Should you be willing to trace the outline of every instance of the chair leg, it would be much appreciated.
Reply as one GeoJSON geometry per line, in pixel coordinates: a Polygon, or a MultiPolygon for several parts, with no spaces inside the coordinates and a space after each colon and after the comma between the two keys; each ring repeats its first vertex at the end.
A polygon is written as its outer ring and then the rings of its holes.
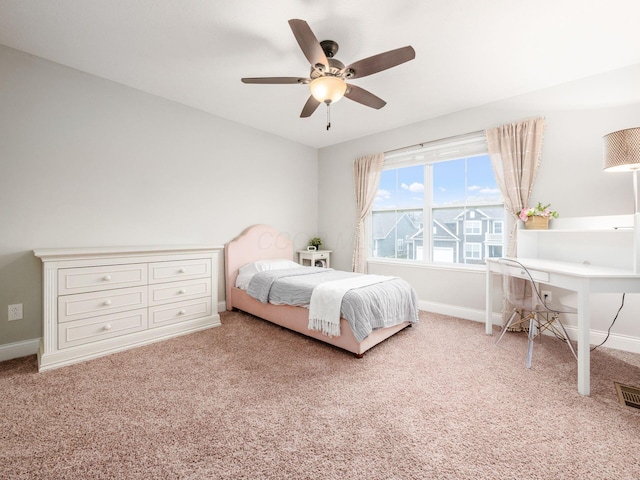
{"type": "Polygon", "coordinates": [[[497,345],[501,340],[507,331],[513,320],[518,313],[518,312],[519,311],[515,310],[514,311],[509,319],[505,325],[503,326],[501,334],[498,339],[494,342],[494,345],[497,345]]]}
{"type": "Polygon", "coordinates": [[[557,322],[561,328],[562,329],[565,340],[569,347],[572,353],[576,360],[577,360],[577,356],[576,351],[575,351],[570,339],[564,326],[558,317],[557,322]]]}
{"type": "Polygon", "coordinates": [[[526,368],[530,369],[532,362],[533,344],[535,337],[534,330],[537,324],[537,319],[534,313],[530,319],[528,337],[528,347],[526,359],[526,368]]]}

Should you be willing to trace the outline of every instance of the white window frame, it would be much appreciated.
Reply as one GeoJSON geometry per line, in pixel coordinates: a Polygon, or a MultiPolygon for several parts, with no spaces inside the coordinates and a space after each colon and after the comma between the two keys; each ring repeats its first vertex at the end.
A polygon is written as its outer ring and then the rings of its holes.
{"type": "MultiPolygon", "coordinates": [[[[384,170],[391,170],[418,165],[424,165],[424,186],[433,186],[432,164],[439,162],[487,155],[488,151],[484,131],[479,131],[426,143],[391,152],[385,154],[384,170]]],[[[434,234],[430,228],[424,228],[423,233],[427,238],[423,238],[423,261],[393,258],[373,257],[373,246],[369,251],[369,261],[375,261],[420,264],[433,264],[434,234]]],[[[431,195],[425,195],[423,207],[423,225],[433,225],[432,212],[433,207],[431,195]]],[[[372,234],[371,213],[366,220],[368,244],[373,244],[372,234]]],[[[445,266],[454,268],[459,267],[484,268],[480,265],[454,262],[445,266]]],[[[477,257],[467,258],[471,260],[483,260],[482,243],[478,243],[481,247],[477,257]]],[[[480,231],[469,235],[482,235],[482,227],[480,224],[480,231]]],[[[460,231],[456,231],[455,235],[460,235],[460,231]]],[[[503,237],[503,245],[506,240],[503,237]]]]}

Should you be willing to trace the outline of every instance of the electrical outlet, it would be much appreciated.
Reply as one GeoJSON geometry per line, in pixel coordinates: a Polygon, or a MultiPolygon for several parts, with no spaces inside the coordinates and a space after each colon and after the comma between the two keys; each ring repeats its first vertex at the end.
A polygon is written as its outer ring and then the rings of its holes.
{"type": "Polygon", "coordinates": [[[12,321],[19,320],[23,319],[23,304],[16,304],[12,305],[8,305],[8,321],[12,321]]]}
{"type": "Polygon", "coordinates": [[[541,293],[542,297],[545,302],[552,302],[552,295],[551,291],[546,291],[542,290],[541,293]]]}

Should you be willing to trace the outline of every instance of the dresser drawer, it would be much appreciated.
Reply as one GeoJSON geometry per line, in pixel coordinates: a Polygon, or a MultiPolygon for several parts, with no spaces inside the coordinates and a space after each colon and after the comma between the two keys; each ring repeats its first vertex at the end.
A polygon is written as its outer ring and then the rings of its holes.
{"type": "Polygon", "coordinates": [[[166,262],[157,262],[149,264],[149,283],[151,284],[184,280],[207,277],[211,277],[211,260],[208,258],[201,258],[203,259],[186,260],[166,262]]]}
{"type": "Polygon", "coordinates": [[[135,310],[68,322],[60,326],[58,330],[58,348],[62,349],[85,344],[109,338],[145,330],[147,329],[148,319],[147,308],[145,308],[135,310]]]}
{"type": "Polygon", "coordinates": [[[212,307],[210,296],[205,298],[182,302],[156,306],[149,308],[149,328],[158,327],[164,325],[171,324],[211,315],[212,307]]]}
{"type": "Polygon", "coordinates": [[[99,266],[95,267],[85,267],[61,269],[58,272],[58,294],[62,295],[136,286],[147,284],[147,264],[131,264],[129,265],[99,266]]]}
{"type": "Polygon", "coordinates": [[[149,304],[150,306],[197,298],[205,296],[210,296],[211,292],[211,277],[206,278],[177,282],[164,283],[151,285],[149,287],[149,304]]]}
{"type": "Polygon", "coordinates": [[[58,298],[58,322],[61,323],[78,319],[97,316],[140,308],[147,307],[147,286],[142,287],[135,287],[129,288],[62,296],[58,298]]]}

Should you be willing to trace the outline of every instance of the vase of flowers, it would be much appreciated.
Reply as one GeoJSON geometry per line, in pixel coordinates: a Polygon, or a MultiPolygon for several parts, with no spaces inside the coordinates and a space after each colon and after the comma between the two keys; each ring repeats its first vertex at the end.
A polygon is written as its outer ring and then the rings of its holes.
{"type": "Polygon", "coordinates": [[[544,205],[540,202],[538,202],[537,206],[532,208],[526,208],[522,209],[518,217],[525,222],[525,229],[548,229],[548,226],[550,218],[558,218],[558,212],[549,210],[550,204],[544,205]]]}

